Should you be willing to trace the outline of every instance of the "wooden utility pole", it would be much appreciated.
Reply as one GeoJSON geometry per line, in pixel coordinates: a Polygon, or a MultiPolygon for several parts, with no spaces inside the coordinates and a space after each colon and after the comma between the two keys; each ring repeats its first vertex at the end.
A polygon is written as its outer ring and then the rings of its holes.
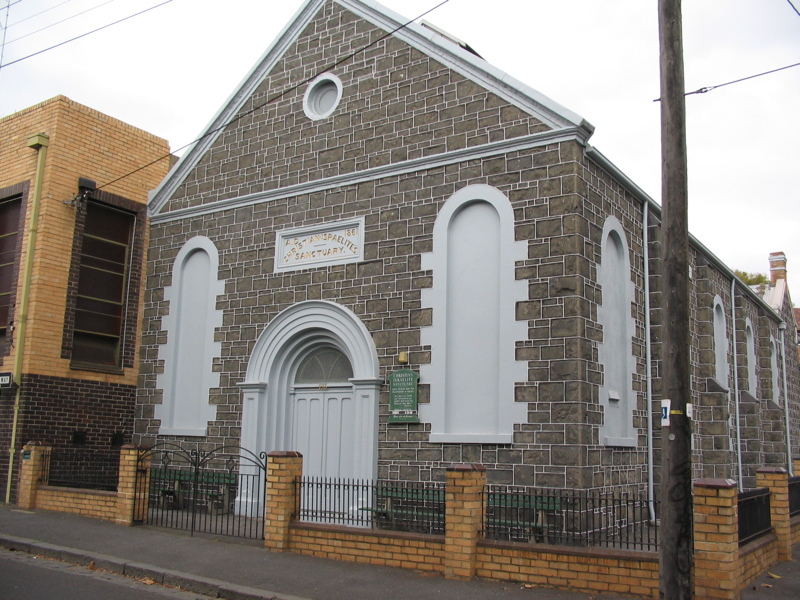
{"type": "Polygon", "coordinates": [[[664,301],[663,354],[663,397],[671,402],[668,412],[669,424],[662,427],[660,599],[669,600],[690,600],[692,596],[692,500],[691,429],[686,407],[691,401],[690,377],[688,201],[685,106],[682,39],[681,0],[659,0],[662,168],[663,293],[664,301]]]}

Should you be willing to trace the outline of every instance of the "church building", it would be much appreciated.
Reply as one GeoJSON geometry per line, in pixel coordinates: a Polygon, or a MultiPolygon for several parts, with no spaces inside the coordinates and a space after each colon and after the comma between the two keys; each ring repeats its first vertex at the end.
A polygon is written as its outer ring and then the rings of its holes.
{"type": "MultiPolygon", "coordinates": [[[[590,143],[592,124],[491,65],[466,45],[432,26],[409,21],[371,0],[307,0],[149,199],[151,225],[135,432],[139,443],[173,442],[199,450],[232,443],[255,453],[295,449],[304,455],[305,475],[416,481],[440,480],[453,463],[482,463],[491,483],[651,494],[658,480],[660,438],[662,286],[660,207],[590,143]]],[[[732,478],[751,488],[759,466],[788,466],[800,443],[799,378],[791,303],[770,304],[695,239],[691,239],[692,346],[695,476],[732,478]]]]}

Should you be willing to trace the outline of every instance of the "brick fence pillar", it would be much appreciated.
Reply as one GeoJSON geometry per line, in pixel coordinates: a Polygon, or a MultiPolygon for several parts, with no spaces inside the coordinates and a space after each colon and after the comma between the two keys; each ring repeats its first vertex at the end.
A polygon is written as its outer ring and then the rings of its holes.
{"type": "Polygon", "coordinates": [[[762,467],[757,470],[757,486],[761,488],[767,488],[771,491],[770,502],[770,509],[771,525],[778,539],[778,559],[782,561],[792,561],[792,548],[791,521],[789,513],[789,506],[788,471],[782,467],[762,467]]]}
{"type": "Polygon", "coordinates": [[[25,445],[22,451],[22,457],[18,485],[18,504],[19,508],[30,510],[36,508],[36,498],[37,488],[43,476],[47,457],[51,451],[51,447],[42,445],[36,442],[32,442],[25,445]]]}
{"type": "Polygon", "coordinates": [[[133,444],[126,444],[121,447],[120,451],[117,496],[116,523],[129,526],[137,520],[137,508],[140,514],[147,510],[149,483],[149,456],[139,463],[140,447],[133,444]],[[141,478],[137,486],[137,476],[141,478]]]}
{"type": "Polygon", "coordinates": [[[483,495],[486,483],[486,470],[483,465],[465,464],[458,464],[446,469],[446,528],[444,570],[445,577],[455,579],[471,579],[476,575],[477,545],[483,522],[483,495]]]}
{"type": "Polygon", "coordinates": [[[694,485],[694,598],[738,600],[740,591],[739,587],[738,530],[738,489],[735,481],[728,479],[698,479],[694,485]]]}
{"type": "Polygon", "coordinates": [[[275,451],[268,454],[267,471],[265,518],[264,528],[265,548],[275,551],[285,551],[289,549],[289,527],[293,516],[299,504],[295,482],[302,476],[303,462],[302,454],[294,451],[275,451]]]}

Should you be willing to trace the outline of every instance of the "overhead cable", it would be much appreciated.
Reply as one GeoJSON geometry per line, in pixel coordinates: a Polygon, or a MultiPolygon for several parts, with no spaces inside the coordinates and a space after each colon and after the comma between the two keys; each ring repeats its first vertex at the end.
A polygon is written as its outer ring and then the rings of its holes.
{"type": "MultiPolygon", "coordinates": [[[[718,88],[745,81],[784,70],[800,66],[800,63],[795,63],[790,65],[789,65],[746,77],[720,84],[716,85],[703,87],[693,91],[684,93],[684,96],[707,93],[718,88]]],[[[653,102],[659,102],[661,98],[653,99],[653,102]]]]}
{"type": "Polygon", "coordinates": [[[311,76],[269,98],[262,103],[240,114],[223,124],[208,131],[198,138],[174,150],[170,153],[162,156],[124,175],[98,186],[97,189],[102,189],[143,170],[161,161],[169,158],[175,152],[185,149],[239,121],[246,116],[250,115],[316,79],[320,74],[331,70],[377,44],[449,2],[449,0],[444,0],[413,19],[402,24],[371,42],[321,69],[311,76]]]}
{"type": "Polygon", "coordinates": [[[107,0],[100,4],[73,15],[29,33],[20,36],[11,40],[6,41],[5,44],[7,45],[30,36],[34,35],[52,27],[53,27],[102,7],[117,0],[107,0]]]}
{"type": "Polygon", "coordinates": [[[173,1],[174,0],[166,0],[161,3],[103,26],[70,39],[31,54],[9,62],[4,64],[0,64],[0,69],[4,68],[30,58],[59,47],[110,27],[165,5],[173,1]]]}

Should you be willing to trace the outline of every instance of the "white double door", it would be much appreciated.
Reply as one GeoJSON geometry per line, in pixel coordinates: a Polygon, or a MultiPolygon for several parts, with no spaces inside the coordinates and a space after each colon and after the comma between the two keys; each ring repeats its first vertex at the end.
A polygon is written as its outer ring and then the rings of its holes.
{"type": "Polygon", "coordinates": [[[360,417],[355,404],[353,386],[344,384],[313,386],[295,386],[290,395],[290,442],[289,447],[302,453],[304,477],[354,478],[358,476],[356,465],[360,462],[357,458],[358,453],[367,450],[358,448],[357,422],[360,417]]]}

